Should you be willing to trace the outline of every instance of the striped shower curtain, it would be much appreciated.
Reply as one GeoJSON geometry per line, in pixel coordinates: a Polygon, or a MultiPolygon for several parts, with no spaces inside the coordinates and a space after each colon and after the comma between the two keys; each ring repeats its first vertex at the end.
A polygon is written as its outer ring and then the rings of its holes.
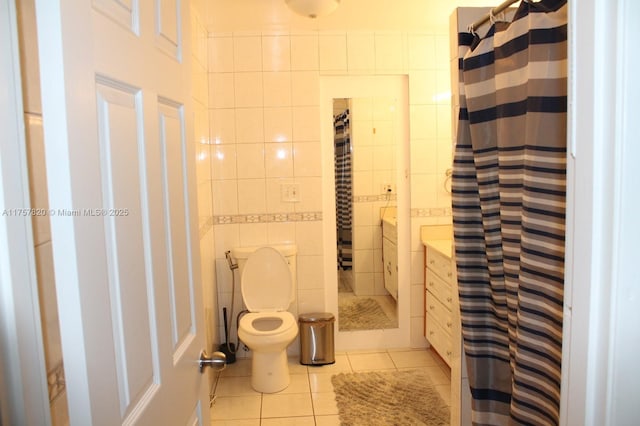
{"type": "Polygon", "coordinates": [[[334,117],[334,153],[335,175],[336,223],[337,258],[338,269],[345,270],[350,270],[352,267],[352,203],[351,148],[349,114],[348,108],[343,113],[339,114],[334,117]]]}
{"type": "Polygon", "coordinates": [[[509,424],[556,425],[559,421],[563,303],[565,228],[567,72],[567,0],[543,0],[535,3],[522,2],[511,23],[494,23],[484,38],[465,33],[459,34],[460,109],[452,188],[454,233],[463,339],[472,397],[472,421],[478,425],[505,425],[509,424]]]}

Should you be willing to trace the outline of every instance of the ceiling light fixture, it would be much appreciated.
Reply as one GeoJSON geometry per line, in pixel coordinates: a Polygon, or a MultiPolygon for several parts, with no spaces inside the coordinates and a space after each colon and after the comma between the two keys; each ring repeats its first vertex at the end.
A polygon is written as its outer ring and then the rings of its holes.
{"type": "Polygon", "coordinates": [[[284,0],[288,7],[296,13],[307,17],[314,18],[327,15],[333,12],[337,8],[341,1],[342,0],[284,0]]]}

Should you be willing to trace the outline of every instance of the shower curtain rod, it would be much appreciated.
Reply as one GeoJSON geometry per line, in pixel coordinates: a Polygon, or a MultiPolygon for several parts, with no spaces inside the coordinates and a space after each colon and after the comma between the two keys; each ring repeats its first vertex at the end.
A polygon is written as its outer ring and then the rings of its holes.
{"type": "MultiPolygon", "coordinates": [[[[480,26],[486,22],[489,21],[492,15],[494,16],[500,13],[506,9],[513,4],[520,0],[507,0],[492,9],[486,14],[484,16],[473,23],[468,27],[470,32],[474,31],[480,26]]],[[[528,0],[523,0],[526,1],[528,0]]]]}

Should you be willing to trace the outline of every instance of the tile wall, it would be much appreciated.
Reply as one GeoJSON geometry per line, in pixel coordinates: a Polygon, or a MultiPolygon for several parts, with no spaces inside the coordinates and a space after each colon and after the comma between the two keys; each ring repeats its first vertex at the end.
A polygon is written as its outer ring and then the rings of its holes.
{"type": "Polygon", "coordinates": [[[353,234],[354,292],[357,296],[372,295],[387,295],[384,285],[382,254],[381,211],[386,208],[396,206],[397,202],[397,188],[393,188],[391,193],[386,194],[381,187],[388,182],[395,186],[397,168],[396,156],[398,140],[399,120],[396,113],[396,100],[391,98],[352,98],[351,118],[353,187],[352,185],[354,236],[353,234]]]}
{"type": "MultiPolygon", "coordinates": [[[[343,75],[405,74],[409,76],[410,106],[412,251],[411,294],[412,346],[419,347],[427,345],[423,336],[422,249],[419,239],[420,225],[450,222],[450,196],[444,189],[445,170],[451,165],[451,116],[448,49],[448,35],[437,33],[314,31],[295,32],[258,32],[208,33],[209,106],[213,203],[213,221],[219,306],[231,306],[231,274],[224,262],[224,252],[238,246],[293,242],[298,245],[298,297],[292,313],[324,310],[323,251],[321,233],[323,183],[320,140],[319,89],[322,75],[343,75]],[[299,201],[284,202],[281,195],[281,184],[294,183],[299,186],[299,201]]],[[[242,307],[237,293],[235,306],[237,312],[242,307]]]]}

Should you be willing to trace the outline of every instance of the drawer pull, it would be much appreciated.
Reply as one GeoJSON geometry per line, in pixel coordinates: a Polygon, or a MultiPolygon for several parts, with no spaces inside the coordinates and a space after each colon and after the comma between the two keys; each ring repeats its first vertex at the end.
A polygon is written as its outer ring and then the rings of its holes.
{"type": "Polygon", "coordinates": [[[431,336],[432,336],[436,333],[434,331],[430,331],[429,334],[431,336]]]}
{"type": "Polygon", "coordinates": [[[435,308],[435,306],[434,305],[430,305],[429,308],[430,310],[434,310],[435,308]]]}
{"type": "Polygon", "coordinates": [[[430,260],[429,263],[430,265],[434,265],[435,263],[435,261],[434,260],[430,260]]]}
{"type": "Polygon", "coordinates": [[[452,323],[451,322],[447,322],[447,327],[450,328],[452,327],[452,323]]]}
{"type": "Polygon", "coordinates": [[[452,351],[448,350],[449,351],[446,351],[447,356],[449,356],[449,358],[452,354],[452,351]]]}
{"type": "Polygon", "coordinates": [[[435,284],[431,281],[429,281],[429,287],[433,287],[434,285],[435,284]]]}
{"type": "Polygon", "coordinates": [[[447,275],[450,279],[452,276],[452,272],[448,272],[447,275]]]}
{"type": "Polygon", "coordinates": [[[447,297],[447,302],[452,302],[452,297],[447,297]]]}

